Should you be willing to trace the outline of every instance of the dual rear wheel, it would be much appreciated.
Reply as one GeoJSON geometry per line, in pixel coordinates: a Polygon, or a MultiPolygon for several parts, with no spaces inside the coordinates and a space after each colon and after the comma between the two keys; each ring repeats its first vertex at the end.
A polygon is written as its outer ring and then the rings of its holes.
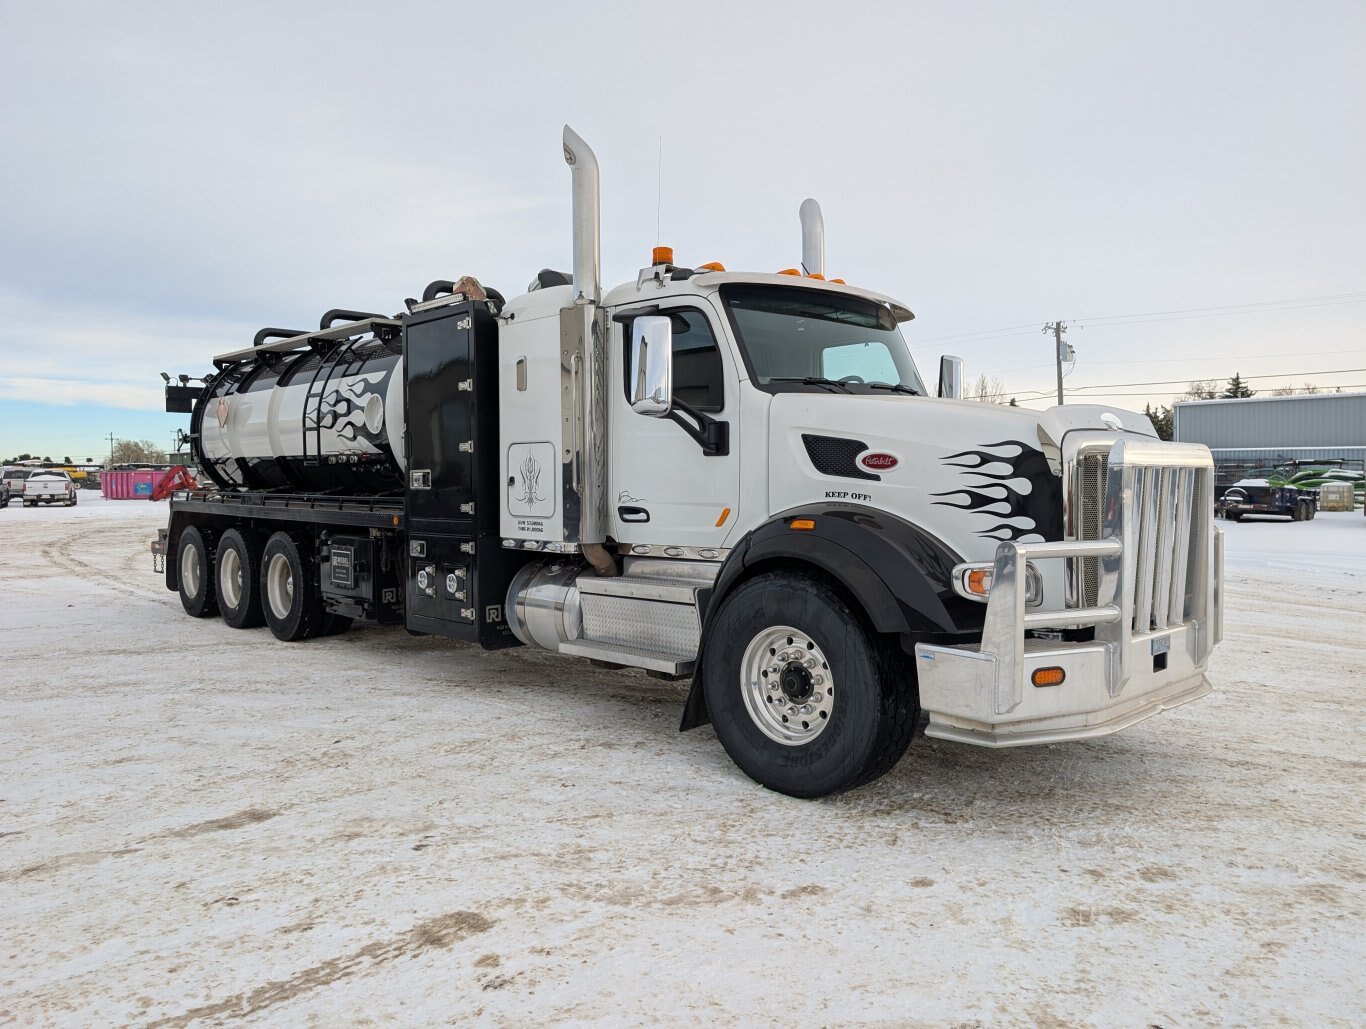
{"type": "Polygon", "coordinates": [[[317,564],[308,539],[282,530],[266,537],[249,529],[230,528],[220,534],[208,527],[189,526],[180,535],[178,551],[179,592],[185,611],[196,618],[220,614],[233,628],[251,628],[266,624],[279,640],[294,641],[339,633],[349,627],[351,619],[327,612],[319,587],[317,564]]]}

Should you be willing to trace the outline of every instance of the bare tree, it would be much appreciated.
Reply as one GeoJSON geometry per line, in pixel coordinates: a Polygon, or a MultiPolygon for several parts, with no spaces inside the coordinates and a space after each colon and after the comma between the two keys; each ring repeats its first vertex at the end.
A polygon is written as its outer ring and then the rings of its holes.
{"type": "Polygon", "coordinates": [[[998,378],[981,374],[965,394],[965,398],[990,403],[1001,404],[1006,402],[1007,397],[1005,384],[998,378]]]}
{"type": "Polygon", "coordinates": [[[1190,400],[1203,400],[1219,398],[1223,392],[1223,388],[1217,380],[1193,380],[1188,385],[1188,390],[1177,399],[1181,401],[1190,400]]]}
{"type": "Polygon", "coordinates": [[[115,443],[111,455],[111,464],[164,464],[167,460],[165,452],[150,441],[119,440],[115,443]]]}
{"type": "Polygon", "coordinates": [[[1270,395],[1275,396],[1314,395],[1323,392],[1322,388],[1310,382],[1305,382],[1302,387],[1297,388],[1292,385],[1282,387],[1272,390],[1270,395]]]}

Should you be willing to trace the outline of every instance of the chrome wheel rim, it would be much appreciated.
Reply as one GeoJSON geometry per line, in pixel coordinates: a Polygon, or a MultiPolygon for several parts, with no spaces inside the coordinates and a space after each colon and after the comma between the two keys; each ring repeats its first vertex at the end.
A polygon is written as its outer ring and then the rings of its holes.
{"type": "Polygon", "coordinates": [[[791,626],[775,626],[762,630],[748,643],[741,660],[741,690],[747,712],[757,727],[770,739],[787,746],[799,746],[811,742],[826,728],[833,713],[835,685],[828,661],[822,650],[810,636],[791,626]]]}
{"type": "Polygon", "coordinates": [[[180,576],[181,586],[186,596],[191,598],[199,596],[201,581],[201,565],[198,550],[192,546],[183,546],[180,555],[180,576]]]}
{"type": "Polygon", "coordinates": [[[272,556],[267,567],[266,583],[267,587],[267,598],[273,613],[277,619],[287,618],[292,608],[294,588],[292,570],[287,557],[283,554],[277,553],[272,556]]]}
{"type": "Polygon", "coordinates": [[[240,606],[243,592],[242,563],[239,553],[230,547],[222,550],[219,555],[219,579],[218,586],[220,599],[227,608],[235,610],[240,606]]]}

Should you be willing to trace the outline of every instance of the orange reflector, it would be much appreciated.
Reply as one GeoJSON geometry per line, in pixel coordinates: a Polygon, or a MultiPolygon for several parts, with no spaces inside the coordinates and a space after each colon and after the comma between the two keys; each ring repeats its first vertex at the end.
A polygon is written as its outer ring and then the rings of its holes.
{"type": "Polygon", "coordinates": [[[700,265],[698,270],[705,271],[724,272],[727,270],[721,262],[710,262],[700,265]]]}
{"type": "Polygon", "coordinates": [[[652,265],[672,265],[674,260],[672,247],[666,246],[655,246],[652,251],[652,265]]]}
{"type": "Polygon", "coordinates": [[[778,271],[776,274],[794,276],[800,277],[802,274],[800,270],[795,268],[789,268],[778,271]]]}
{"type": "Polygon", "coordinates": [[[809,531],[815,529],[815,522],[811,519],[798,518],[792,520],[789,524],[790,530],[799,531],[809,531]]]}
{"type": "Polygon", "coordinates": [[[717,527],[721,527],[727,520],[731,511],[730,507],[725,507],[714,525],[717,527]]]}
{"type": "Polygon", "coordinates": [[[989,592],[992,575],[992,570],[986,569],[976,569],[969,572],[967,576],[967,587],[971,593],[985,596],[989,592]]]}
{"type": "Polygon", "coordinates": [[[1031,680],[1035,687],[1046,687],[1060,685],[1065,679],[1065,672],[1061,667],[1052,666],[1038,669],[1032,673],[1031,680]]]}
{"type": "Polygon", "coordinates": [[[838,284],[846,284],[845,280],[841,278],[834,278],[829,280],[830,282],[838,284]]]}
{"type": "Polygon", "coordinates": [[[399,516],[393,516],[392,523],[394,526],[398,526],[400,521],[399,516]]]}

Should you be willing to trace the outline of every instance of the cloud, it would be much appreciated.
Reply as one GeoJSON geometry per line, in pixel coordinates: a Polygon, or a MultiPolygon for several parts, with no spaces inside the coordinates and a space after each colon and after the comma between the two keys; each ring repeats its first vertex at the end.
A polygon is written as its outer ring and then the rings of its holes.
{"type": "Polygon", "coordinates": [[[0,368],[0,397],[65,406],[98,404],[134,410],[163,411],[164,401],[159,372],[201,374],[210,369],[212,355],[240,347],[255,331],[251,324],[210,318],[186,318],[98,308],[83,304],[57,304],[11,294],[0,294],[0,320],[6,324],[9,341],[0,368]]]}
{"type": "Polygon", "coordinates": [[[93,405],[143,411],[163,409],[164,404],[162,391],[154,387],[143,387],[74,378],[29,378],[2,376],[0,380],[0,399],[7,399],[42,402],[60,406],[93,405]]]}

